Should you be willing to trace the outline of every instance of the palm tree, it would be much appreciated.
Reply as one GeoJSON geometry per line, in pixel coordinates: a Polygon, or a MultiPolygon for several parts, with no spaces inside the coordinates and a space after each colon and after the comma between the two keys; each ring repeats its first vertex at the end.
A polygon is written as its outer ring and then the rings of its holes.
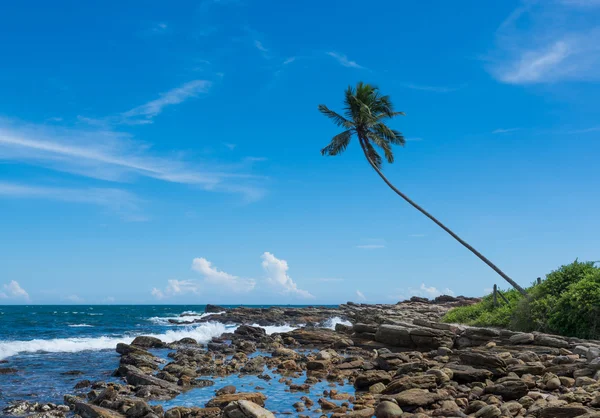
{"type": "Polygon", "coordinates": [[[434,222],[450,235],[484,262],[522,294],[526,295],[526,291],[488,259],[424,209],[395,187],[382,173],[382,159],[374,146],[376,146],[382,150],[388,163],[394,163],[394,156],[392,150],[392,145],[404,146],[405,140],[400,132],[388,127],[384,122],[388,119],[405,114],[401,112],[395,112],[389,96],[381,95],[377,87],[359,81],[355,89],[350,85],[345,92],[345,117],[331,110],[324,105],[319,105],[319,111],[331,119],[336,125],[346,130],[334,136],[328,145],[320,151],[322,155],[335,156],[344,152],[348,146],[352,137],[356,135],[366,159],[377,173],[392,190],[419,211],[434,222]]]}

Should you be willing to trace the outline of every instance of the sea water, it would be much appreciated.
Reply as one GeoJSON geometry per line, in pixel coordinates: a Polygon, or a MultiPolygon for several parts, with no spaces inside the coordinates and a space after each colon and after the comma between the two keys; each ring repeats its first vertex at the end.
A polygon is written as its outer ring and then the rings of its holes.
{"type": "MultiPolygon", "coordinates": [[[[80,305],[36,306],[0,306],[0,367],[18,369],[17,373],[0,375],[0,411],[12,401],[22,400],[61,403],[65,393],[77,393],[73,386],[81,380],[100,381],[122,381],[111,376],[119,363],[119,356],[115,351],[116,344],[120,342],[130,343],[137,335],[152,335],[166,342],[173,342],[189,336],[202,344],[226,332],[233,332],[238,325],[212,322],[189,325],[172,324],[169,320],[190,321],[203,318],[205,306],[163,305],[115,306],[104,305],[84,306],[80,305]]],[[[273,379],[269,381],[260,380],[255,376],[232,376],[213,378],[215,386],[192,389],[167,402],[158,402],[166,408],[178,405],[203,407],[207,401],[213,397],[215,389],[228,385],[234,385],[241,391],[260,391],[268,397],[266,407],[277,412],[293,412],[292,405],[307,393],[290,393],[286,385],[277,382],[281,375],[272,374],[273,379]]],[[[347,385],[337,386],[321,381],[310,390],[315,403],[322,390],[334,388],[344,392],[353,391],[352,387],[347,385]]],[[[293,330],[292,326],[266,326],[267,334],[293,330]]],[[[332,318],[324,325],[334,329],[336,323],[346,323],[339,318],[332,318]]],[[[152,350],[154,354],[166,358],[166,350],[152,350]]],[[[304,377],[293,380],[297,383],[303,383],[304,377]]],[[[305,415],[314,415],[308,410],[305,415]]]]}

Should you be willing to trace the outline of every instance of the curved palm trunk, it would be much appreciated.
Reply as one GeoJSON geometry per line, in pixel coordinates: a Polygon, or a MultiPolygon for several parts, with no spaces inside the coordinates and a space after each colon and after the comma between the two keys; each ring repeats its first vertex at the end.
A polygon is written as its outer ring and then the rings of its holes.
{"type": "Polygon", "coordinates": [[[373,162],[369,156],[365,147],[364,143],[366,140],[359,137],[360,144],[365,156],[373,168],[388,186],[396,193],[411,205],[439,226],[470,251],[491,268],[516,289],[522,294],[526,296],[527,294],[525,290],[507,275],[488,259],[479,252],[442,223],[400,191],[390,182],[373,162]]]}

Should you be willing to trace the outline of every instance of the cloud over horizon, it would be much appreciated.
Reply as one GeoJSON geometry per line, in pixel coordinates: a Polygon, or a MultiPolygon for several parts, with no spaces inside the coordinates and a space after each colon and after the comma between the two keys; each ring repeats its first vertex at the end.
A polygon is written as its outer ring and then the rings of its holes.
{"type": "Polygon", "coordinates": [[[206,282],[213,285],[224,286],[235,292],[249,292],[255,288],[256,282],[254,279],[246,279],[238,277],[220,270],[213,266],[211,262],[204,258],[200,257],[201,258],[194,258],[192,262],[192,270],[193,270],[201,274],[206,282]]]}
{"type": "Polygon", "coordinates": [[[28,292],[23,289],[17,281],[11,280],[8,284],[4,284],[0,293],[0,299],[23,299],[29,302],[30,298],[28,292]]]}
{"type": "Polygon", "coordinates": [[[268,275],[267,281],[277,289],[283,293],[290,293],[295,294],[303,298],[314,298],[314,296],[308,291],[298,288],[297,284],[292,279],[288,274],[289,267],[286,260],[278,259],[271,252],[266,252],[261,256],[262,260],[262,266],[268,275]]]}

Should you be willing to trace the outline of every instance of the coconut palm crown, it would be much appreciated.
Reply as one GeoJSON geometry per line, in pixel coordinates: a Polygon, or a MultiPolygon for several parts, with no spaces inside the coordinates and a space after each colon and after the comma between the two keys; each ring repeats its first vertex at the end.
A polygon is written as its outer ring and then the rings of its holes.
{"type": "Polygon", "coordinates": [[[393,163],[394,159],[392,145],[404,146],[405,140],[402,134],[398,131],[390,128],[386,125],[385,121],[405,113],[395,111],[389,96],[380,94],[379,88],[359,81],[355,88],[349,86],[345,92],[345,117],[331,110],[321,103],[318,108],[324,114],[345,130],[332,138],[330,143],[321,150],[322,155],[334,156],[343,153],[348,146],[353,135],[357,136],[364,153],[373,165],[380,169],[382,168],[382,158],[375,148],[376,147],[382,150],[388,163],[393,163]]]}

